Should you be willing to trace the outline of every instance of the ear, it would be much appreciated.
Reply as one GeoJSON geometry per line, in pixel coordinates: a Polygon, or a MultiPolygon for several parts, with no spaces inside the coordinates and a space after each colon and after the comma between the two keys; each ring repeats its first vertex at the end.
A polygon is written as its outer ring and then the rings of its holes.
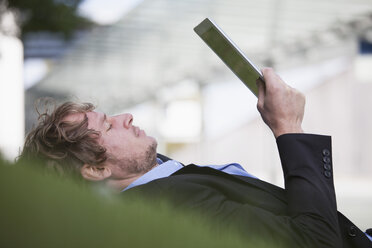
{"type": "Polygon", "coordinates": [[[81,169],[81,174],[83,177],[84,178],[91,181],[100,181],[105,179],[111,176],[112,173],[109,167],[107,166],[94,166],[86,164],[84,164],[81,169]]]}

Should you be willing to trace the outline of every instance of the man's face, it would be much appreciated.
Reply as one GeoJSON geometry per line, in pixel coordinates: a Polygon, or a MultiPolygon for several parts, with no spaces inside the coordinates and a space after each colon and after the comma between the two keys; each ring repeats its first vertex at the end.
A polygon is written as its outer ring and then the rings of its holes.
{"type": "Polygon", "coordinates": [[[107,159],[104,164],[105,166],[109,166],[112,173],[112,179],[125,179],[132,176],[136,176],[144,174],[156,165],[156,151],[157,143],[155,139],[146,135],[145,131],[141,130],[139,127],[132,125],[133,117],[131,114],[124,114],[113,116],[107,116],[103,113],[91,111],[86,113],[88,120],[88,128],[93,129],[100,132],[100,136],[98,140],[99,144],[106,148],[107,159]]]}

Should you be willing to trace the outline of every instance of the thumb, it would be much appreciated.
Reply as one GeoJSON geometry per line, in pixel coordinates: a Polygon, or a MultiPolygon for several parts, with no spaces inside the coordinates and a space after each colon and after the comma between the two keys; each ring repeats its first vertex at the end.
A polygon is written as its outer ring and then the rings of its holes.
{"type": "Polygon", "coordinates": [[[264,83],[261,79],[257,79],[256,82],[258,89],[258,101],[257,105],[258,107],[262,107],[263,105],[265,94],[265,87],[264,83]]]}

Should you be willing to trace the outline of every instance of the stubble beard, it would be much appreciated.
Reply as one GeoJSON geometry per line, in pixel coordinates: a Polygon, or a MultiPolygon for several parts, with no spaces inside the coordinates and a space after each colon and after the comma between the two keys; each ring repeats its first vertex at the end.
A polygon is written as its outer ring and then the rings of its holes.
{"type": "Polygon", "coordinates": [[[157,154],[156,150],[157,146],[157,142],[156,141],[152,143],[151,143],[144,153],[140,154],[136,154],[132,157],[126,158],[119,158],[111,157],[107,158],[118,165],[129,174],[143,174],[149,171],[154,167],[157,165],[157,154]]]}

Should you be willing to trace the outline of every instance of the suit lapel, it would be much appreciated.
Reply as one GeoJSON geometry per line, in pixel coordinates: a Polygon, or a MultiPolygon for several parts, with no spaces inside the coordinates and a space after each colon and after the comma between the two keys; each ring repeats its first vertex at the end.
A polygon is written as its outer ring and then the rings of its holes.
{"type": "Polygon", "coordinates": [[[285,193],[283,189],[272,184],[266,182],[259,179],[249,177],[233,175],[205,166],[198,166],[191,164],[184,167],[171,175],[171,176],[187,174],[201,174],[212,175],[225,178],[229,180],[239,181],[248,184],[253,187],[255,187],[265,191],[273,195],[281,201],[286,202],[285,193]]]}

